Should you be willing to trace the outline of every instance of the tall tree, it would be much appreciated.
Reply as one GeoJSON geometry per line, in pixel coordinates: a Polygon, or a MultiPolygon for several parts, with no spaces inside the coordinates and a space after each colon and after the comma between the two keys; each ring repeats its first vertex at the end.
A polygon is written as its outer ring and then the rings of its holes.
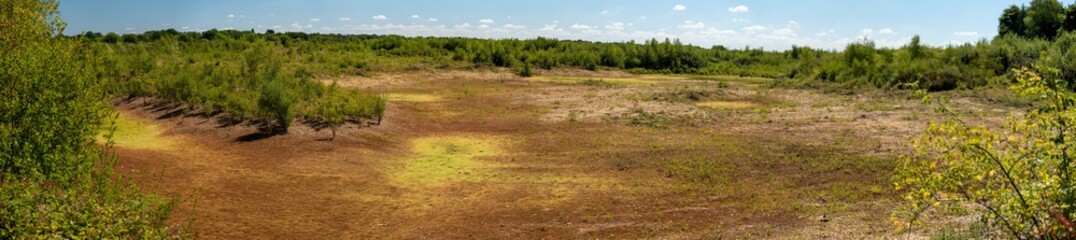
{"type": "Polygon", "coordinates": [[[1021,36],[1026,36],[1026,26],[1024,20],[1026,13],[1025,9],[1012,4],[1009,8],[1005,9],[999,20],[998,32],[999,36],[1014,34],[1021,36]]]}
{"type": "Polygon", "coordinates": [[[1045,39],[1052,39],[1056,37],[1061,27],[1064,8],[1061,3],[1056,0],[1033,0],[1030,6],[1027,10],[1027,15],[1024,20],[1027,26],[1028,35],[1034,37],[1045,39]]]}
{"type": "Polygon", "coordinates": [[[1076,4],[1072,4],[1067,7],[1065,11],[1063,24],[1062,25],[1062,29],[1065,31],[1076,31],[1076,4]]]}
{"type": "Polygon", "coordinates": [[[921,44],[920,37],[919,35],[915,35],[907,46],[908,51],[910,56],[910,58],[915,59],[919,58],[923,56],[923,47],[921,44]]]}

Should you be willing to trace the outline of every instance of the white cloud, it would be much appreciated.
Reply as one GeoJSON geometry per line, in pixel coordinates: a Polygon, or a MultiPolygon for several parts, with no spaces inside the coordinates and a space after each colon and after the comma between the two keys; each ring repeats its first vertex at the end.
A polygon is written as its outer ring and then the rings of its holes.
{"type": "Polygon", "coordinates": [[[736,35],[737,33],[736,31],[730,30],[722,30],[712,27],[711,26],[708,30],[699,31],[700,34],[707,35],[736,35]]]}
{"type": "Polygon", "coordinates": [[[779,29],[772,32],[773,35],[785,37],[793,37],[797,36],[797,35],[794,30],[793,30],[789,28],[782,28],[784,29],[779,29]]]}
{"type": "Polygon", "coordinates": [[[896,33],[891,29],[889,28],[885,28],[880,30],[877,32],[880,34],[888,35],[892,35],[896,33]]]}
{"type": "Polygon", "coordinates": [[[756,25],[752,25],[754,26],[751,26],[743,28],[744,31],[751,32],[759,32],[767,30],[768,28],[764,26],[756,25]]]}
{"type": "Polygon", "coordinates": [[[745,13],[749,11],[749,9],[747,6],[743,5],[739,5],[737,6],[728,8],[728,11],[731,13],[745,13]]]}
{"type": "Polygon", "coordinates": [[[468,23],[464,23],[460,25],[456,25],[455,28],[460,29],[468,29],[473,27],[468,23]]]}
{"type": "Polygon", "coordinates": [[[294,23],[290,25],[291,28],[295,30],[299,30],[308,29],[313,27],[314,26],[310,24],[302,25],[298,23],[294,23]]]}
{"type": "Polygon", "coordinates": [[[236,16],[233,14],[229,14],[228,13],[227,18],[233,18],[236,16]]]}
{"type": "Polygon", "coordinates": [[[167,27],[172,25],[169,23],[162,23],[161,26],[167,27]]]}
{"type": "Polygon", "coordinates": [[[815,33],[815,36],[822,37],[831,35],[835,33],[835,30],[831,29],[828,30],[815,33]]]}
{"type": "Polygon", "coordinates": [[[537,30],[541,31],[555,31],[557,26],[558,25],[543,25],[545,26],[537,30]]]}
{"type": "Polygon", "coordinates": [[[569,28],[577,30],[588,30],[593,29],[593,27],[585,25],[578,24],[574,24],[569,28]]]}
{"type": "Polygon", "coordinates": [[[493,24],[494,22],[494,20],[490,19],[486,18],[488,19],[480,19],[478,22],[482,24],[493,24]]]}
{"type": "Polygon", "coordinates": [[[970,31],[957,31],[959,32],[954,32],[953,35],[958,36],[967,37],[978,36],[979,34],[978,32],[970,31]]]}
{"type": "Polygon", "coordinates": [[[312,22],[319,22],[322,20],[319,18],[313,18],[308,21],[312,22]]]}
{"type": "Polygon", "coordinates": [[[609,12],[606,10],[604,10],[599,14],[603,15],[607,15],[609,12]]]}
{"type": "Polygon", "coordinates": [[[701,22],[685,21],[684,24],[678,26],[679,28],[686,29],[701,29],[705,28],[705,24],[701,22]]]}
{"type": "Polygon", "coordinates": [[[525,29],[526,27],[522,25],[521,25],[506,24],[502,26],[502,28],[507,29],[525,29]]]}
{"type": "Polygon", "coordinates": [[[486,24],[482,24],[477,27],[477,28],[481,29],[485,29],[490,28],[490,26],[486,24]]]}
{"type": "Polygon", "coordinates": [[[642,20],[646,20],[649,18],[646,16],[640,16],[639,19],[642,20]]]}
{"type": "Polygon", "coordinates": [[[733,18],[732,21],[735,22],[750,22],[750,20],[746,19],[737,18],[733,18]]]}
{"type": "Polygon", "coordinates": [[[273,29],[279,29],[283,27],[280,25],[274,25],[270,27],[273,29]]]}
{"type": "Polygon", "coordinates": [[[416,14],[417,15],[411,15],[411,18],[416,19],[420,18],[420,16],[416,14]]]}
{"type": "Polygon", "coordinates": [[[342,17],[338,19],[341,21],[349,21],[352,19],[349,17],[342,17]]]}
{"type": "Polygon", "coordinates": [[[687,7],[683,5],[678,4],[673,7],[673,10],[678,11],[683,11],[687,9],[687,7]]]}
{"type": "Polygon", "coordinates": [[[970,42],[963,41],[957,40],[951,40],[948,44],[953,46],[957,46],[961,45],[970,44],[970,42]]]}
{"type": "Polygon", "coordinates": [[[788,27],[791,28],[798,28],[800,25],[800,23],[796,21],[790,20],[788,24],[788,27]]]}
{"type": "Polygon", "coordinates": [[[428,19],[427,20],[427,21],[432,22],[437,22],[440,20],[436,18],[430,18],[428,19]]]}
{"type": "Polygon", "coordinates": [[[376,15],[371,18],[374,20],[387,20],[387,17],[384,15],[376,15]]]}
{"type": "Polygon", "coordinates": [[[616,31],[620,31],[625,29],[625,24],[621,22],[616,22],[608,26],[607,24],[604,29],[616,31]]]}
{"type": "Polygon", "coordinates": [[[862,37],[870,35],[874,33],[873,29],[868,28],[866,29],[862,29],[860,32],[860,37],[862,37]]]}

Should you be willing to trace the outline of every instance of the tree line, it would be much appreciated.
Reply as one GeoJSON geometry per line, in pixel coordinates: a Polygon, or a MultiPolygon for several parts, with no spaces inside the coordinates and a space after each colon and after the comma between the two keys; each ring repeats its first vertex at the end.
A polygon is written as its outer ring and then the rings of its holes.
{"type": "Polygon", "coordinates": [[[538,37],[531,39],[485,39],[458,37],[408,37],[393,35],[355,35],[268,31],[263,32],[213,29],[201,32],[180,32],[173,29],[149,31],[139,34],[124,34],[87,32],[73,36],[87,42],[115,47],[149,45],[163,41],[180,47],[204,52],[221,51],[244,51],[245,47],[255,42],[267,44],[284,53],[281,60],[286,68],[317,75],[359,75],[382,71],[400,71],[417,68],[507,68],[527,76],[534,73],[533,69],[578,68],[594,70],[601,68],[623,69],[636,73],[729,75],[776,78],[787,84],[839,83],[891,88],[925,88],[931,90],[965,89],[1011,82],[1010,70],[1038,62],[1039,55],[1044,52],[1056,57],[1049,63],[1069,76],[1076,76],[1075,54],[1070,51],[1074,38],[1069,27],[1074,19],[1063,16],[1076,8],[1064,8],[1055,0],[1034,0],[1030,7],[1011,7],[1002,13],[1000,35],[992,39],[972,43],[935,46],[923,44],[918,36],[899,48],[881,47],[866,39],[850,43],[841,50],[831,50],[794,46],[787,50],[776,51],[747,47],[735,50],[722,46],[700,47],[682,43],[675,39],[652,39],[641,42],[595,42],[538,37]],[[1048,11],[1055,18],[1036,17],[1048,11]],[[1009,28],[1006,23],[1018,24],[1009,28]]]}
{"type": "Polygon", "coordinates": [[[1061,2],[1055,0],[1032,0],[1029,6],[1022,6],[1012,5],[1004,10],[999,19],[998,33],[1000,36],[1013,35],[1030,38],[1037,38],[1050,40],[1054,39],[1064,32],[1076,31],[1076,3],[1064,7],[1061,2]]]}

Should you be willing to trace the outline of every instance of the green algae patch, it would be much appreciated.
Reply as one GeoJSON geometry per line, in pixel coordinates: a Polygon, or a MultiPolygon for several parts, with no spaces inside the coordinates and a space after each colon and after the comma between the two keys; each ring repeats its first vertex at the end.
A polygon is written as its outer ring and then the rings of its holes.
{"type": "Polygon", "coordinates": [[[494,138],[486,138],[455,136],[437,136],[435,137],[426,137],[413,140],[411,149],[414,155],[407,160],[402,168],[394,174],[393,179],[397,185],[413,187],[436,187],[455,182],[481,182],[494,178],[498,175],[492,172],[504,165],[481,160],[479,158],[497,155],[501,153],[500,143],[494,138]]]}
{"type": "Polygon", "coordinates": [[[119,113],[118,117],[105,119],[102,123],[101,128],[97,137],[97,141],[102,144],[106,143],[106,135],[110,132],[110,128],[114,126],[115,130],[112,134],[112,139],[114,146],[118,147],[136,149],[168,149],[175,143],[171,140],[160,136],[162,132],[157,126],[147,121],[135,119],[119,113]]]}
{"type": "Polygon", "coordinates": [[[443,100],[441,96],[429,94],[405,93],[388,93],[383,95],[387,101],[412,102],[431,102],[443,100]]]}
{"type": "Polygon", "coordinates": [[[732,110],[749,109],[759,107],[759,105],[751,102],[743,101],[705,101],[696,103],[696,106],[706,108],[717,109],[732,110]]]}

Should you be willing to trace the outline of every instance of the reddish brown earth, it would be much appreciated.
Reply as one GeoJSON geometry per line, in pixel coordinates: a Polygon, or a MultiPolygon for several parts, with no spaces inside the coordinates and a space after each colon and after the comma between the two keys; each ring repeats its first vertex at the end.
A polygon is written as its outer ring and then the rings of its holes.
{"type": "Polygon", "coordinates": [[[903,143],[931,117],[917,114],[929,108],[901,97],[840,95],[808,90],[769,89],[752,84],[732,82],[727,89],[718,88],[714,82],[674,80],[659,84],[599,86],[526,80],[502,73],[416,73],[341,80],[341,85],[388,93],[420,93],[440,96],[437,101],[390,101],[383,124],[366,127],[347,125],[332,142],[328,130],[316,131],[299,123],[287,134],[249,141],[238,141],[258,130],[245,124],[222,126],[216,118],[192,115],[168,116],[173,108],[142,99],[117,103],[121,113],[155,123],[165,130],[161,137],[177,140],[176,147],[156,150],[117,149],[120,159],[115,170],[133,179],[146,191],[181,200],[170,222],[198,237],[213,239],[388,239],[674,238],[897,238],[917,235],[895,235],[887,219],[896,201],[887,179],[903,143]],[[478,161],[500,167],[453,173],[468,179],[418,187],[401,184],[392,177],[414,159],[413,140],[432,136],[495,137],[501,152],[497,155],[474,157],[478,161]],[[703,109],[690,102],[652,100],[651,95],[685,88],[722,92],[721,98],[759,101],[764,109],[735,110],[703,109]],[[657,113],[659,127],[633,125],[634,111],[657,113]],[[882,110],[856,107],[875,98],[888,99],[882,110]]]}

